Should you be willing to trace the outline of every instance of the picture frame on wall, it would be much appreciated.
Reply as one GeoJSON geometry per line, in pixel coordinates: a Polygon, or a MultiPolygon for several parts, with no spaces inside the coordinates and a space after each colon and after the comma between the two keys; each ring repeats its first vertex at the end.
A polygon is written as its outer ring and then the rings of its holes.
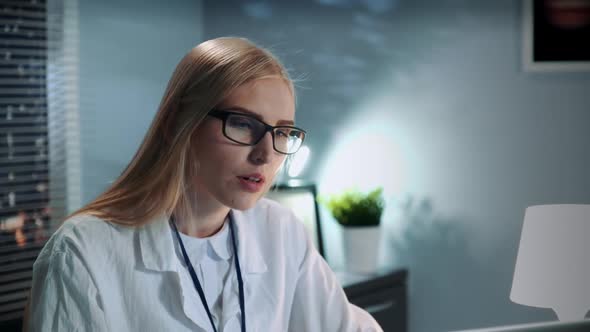
{"type": "Polygon", "coordinates": [[[278,184],[267,193],[265,197],[276,201],[292,210],[298,219],[302,221],[312,238],[318,252],[325,257],[319,212],[319,207],[317,201],[317,190],[315,184],[299,184],[295,185],[283,184],[278,184]]]}
{"type": "Polygon", "coordinates": [[[590,0],[523,0],[523,66],[526,71],[590,71],[590,0]]]}

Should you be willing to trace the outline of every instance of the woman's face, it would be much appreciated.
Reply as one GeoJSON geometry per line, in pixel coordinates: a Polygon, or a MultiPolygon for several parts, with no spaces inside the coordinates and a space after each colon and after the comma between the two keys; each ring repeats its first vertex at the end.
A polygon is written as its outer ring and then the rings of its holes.
{"type": "MultiPolygon", "coordinates": [[[[194,180],[197,196],[206,200],[216,201],[228,207],[240,210],[251,208],[267,191],[286,156],[274,150],[271,133],[267,132],[257,145],[251,146],[241,145],[226,138],[222,132],[223,126],[223,120],[208,115],[197,130],[194,136],[194,151],[198,164],[196,179],[194,180]],[[241,177],[255,173],[259,173],[263,177],[262,184],[254,185],[241,177]]],[[[247,83],[234,90],[216,109],[223,110],[229,110],[258,115],[260,120],[272,126],[283,125],[292,125],[295,111],[294,98],[287,84],[281,78],[266,78],[247,83]]]]}

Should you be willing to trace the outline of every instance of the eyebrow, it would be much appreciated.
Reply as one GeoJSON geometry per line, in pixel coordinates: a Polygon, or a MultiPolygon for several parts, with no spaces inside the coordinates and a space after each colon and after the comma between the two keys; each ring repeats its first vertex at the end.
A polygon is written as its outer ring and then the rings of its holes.
{"type": "MultiPolygon", "coordinates": [[[[245,108],[237,106],[233,107],[228,107],[225,109],[239,111],[243,113],[245,113],[254,117],[261,121],[265,122],[264,121],[263,117],[259,114],[245,108]]],[[[294,121],[290,120],[279,120],[276,125],[294,125],[294,121]]]]}

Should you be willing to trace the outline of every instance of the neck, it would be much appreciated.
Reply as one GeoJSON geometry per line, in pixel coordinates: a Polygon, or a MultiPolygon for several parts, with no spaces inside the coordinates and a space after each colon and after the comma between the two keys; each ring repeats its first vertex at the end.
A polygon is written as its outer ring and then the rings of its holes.
{"type": "Polygon", "coordinates": [[[191,200],[190,206],[191,208],[184,212],[180,211],[174,211],[176,224],[179,231],[189,236],[200,238],[210,237],[219,232],[222,228],[225,220],[228,215],[230,208],[213,199],[205,199],[205,195],[201,195],[200,194],[198,204],[195,199],[191,200]]]}

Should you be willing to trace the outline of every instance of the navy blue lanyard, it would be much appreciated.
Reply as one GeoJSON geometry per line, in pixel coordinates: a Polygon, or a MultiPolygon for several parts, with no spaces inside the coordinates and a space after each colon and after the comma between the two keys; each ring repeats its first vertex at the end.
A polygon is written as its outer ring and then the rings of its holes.
{"type": "MultiPolygon", "coordinates": [[[[202,302],[214,331],[217,332],[213,319],[202,288],[194,269],[189,259],[176,226],[174,215],[172,215],[170,221],[174,229],[181,248],[182,253],[193,282],[202,302]]],[[[229,217],[229,223],[233,249],[234,253],[234,260],[237,274],[239,289],[239,301],[241,313],[241,331],[246,332],[245,321],[245,311],[244,296],[243,283],[240,266],[237,247],[235,241],[233,220],[230,214],[229,217]]]]}

